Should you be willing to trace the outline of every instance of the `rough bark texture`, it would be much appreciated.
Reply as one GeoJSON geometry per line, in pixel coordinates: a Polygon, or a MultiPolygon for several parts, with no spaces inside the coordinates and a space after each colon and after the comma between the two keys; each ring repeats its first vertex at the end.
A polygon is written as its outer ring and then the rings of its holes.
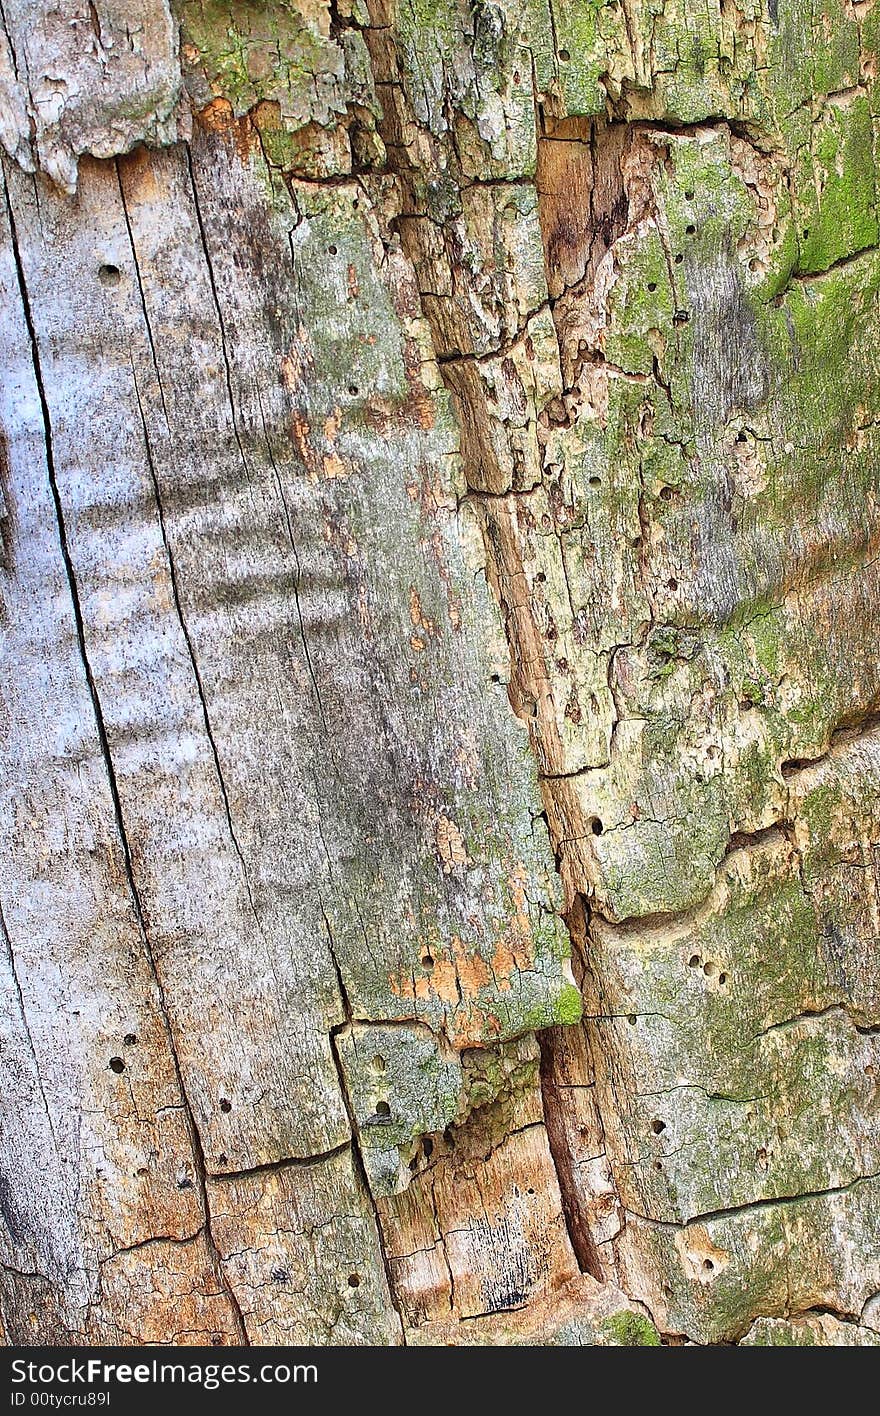
{"type": "Polygon", "coordinates": [[[7,1342],[648,1344],[873,1345],[880,1342],[880,514],[880,232],[877,195],[880,7],[871,0],[231,0],[4,1],[0,34],[0,121],[5,191],[0,223],[0,622],[4,651],[0,787],[2,1319],[7,1342]]]}

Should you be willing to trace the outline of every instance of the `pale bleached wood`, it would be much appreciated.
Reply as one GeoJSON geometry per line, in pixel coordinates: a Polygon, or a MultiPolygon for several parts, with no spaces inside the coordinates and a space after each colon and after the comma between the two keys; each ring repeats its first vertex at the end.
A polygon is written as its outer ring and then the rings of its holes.
{"type": "MultiPolygon", "coordinates": [[[[85,667],[55,499],[42,399],[8,220],[3,212],[2,274],[4,543],[3,648],[15,670],[4,677],[2,755],[2,896],[5,984],[3,1064],[10,1089],[3,1120],[5,1327],[11,1342],[33,1342],[58,1331],[84,1337],[90,1331],[90,1306],[101,1298],[100,1264],[160,1234],[181,1241],[199,1233],[205,1222],[201,1178],[161,997],[139,915],[113,797],[105,748],[85,667]]],[[[226,1295],[219,1297],[215,1319],[233,1338],[238,1329],[226,1295]]],[[[110,1319],[120,1319],[128,1300],[124,1282],[107,1305],[110,1319]]],[[[199,1262],[218,1284],[215,1257],[207,1249],[199,1262]]]]}
{"type": "MultiPolygon", "coordinates": [[[[43,195],[42,222],[36,200],[21,183],[18,206],[24,253],[50,415],[53,459],[85,625],[85,647],[99,697],[144,913],[208,1167],[222,1172],[325,1151],[347,1139],[348,1130],[327,1034],[342,1017],[317,900],[299,906],[295,895],[263,905],[258,882],[250,883],[234,832],[242,796],[227,792],[204,704],[194,647],[180,605],[153,469],[162,462],[168,438],[120,189],[113,167],[86,166],[75,204],[43,195]],[[101,363],[94,369],[89,328],[100,318],[101,363]]],[[[217,344],[198,357],[219,374],[223,357],[217,344]]],[[[187,275],[202,280],[202,298],[210,303],[210,281],[203,265],[187,275]]],[[[249,724],[259,717],[260,699],[250,692],[245,710],[249,724]]],[[[222,462],[211,468],[212,485],[223,481],[222,462]]],[[[183,464],[182,475],[197,476],[194,466],[183,464]]]]}

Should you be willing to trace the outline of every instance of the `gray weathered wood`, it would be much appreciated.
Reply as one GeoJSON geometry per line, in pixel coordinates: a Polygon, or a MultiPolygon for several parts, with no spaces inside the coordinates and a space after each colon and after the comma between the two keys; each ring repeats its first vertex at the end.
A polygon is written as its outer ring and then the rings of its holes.
{"type": "Polygon", "coordinates": [[[3,1130],[3,1324],[8,1340],[624,1343],[744,1341],[750,1345],[870,1345],[877,1325],[878,724],[879,10],[872,0],[498,4],[215,0],[55,9],[6,1],[0,32],[0,131],[12,228],[3,231],[2,554],[5,737],[0,744],[3,1130]]]}

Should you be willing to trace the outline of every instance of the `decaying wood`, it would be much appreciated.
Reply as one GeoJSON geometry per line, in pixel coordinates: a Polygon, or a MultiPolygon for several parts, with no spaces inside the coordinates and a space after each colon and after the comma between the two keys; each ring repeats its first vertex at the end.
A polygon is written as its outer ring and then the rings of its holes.
{"type": "Polygon", "coordinates": [[[29,6],[5,0],[0,35],[0,143],[5,151],[0,240],[0,619],[4,648],[0,861],[1,1319],[10,1343],[710,1343],[870,1346],[878,1341],[880,714],[877,453],[880,328],[876,142],[880,11],[871,0],[539,4],[214,2],[29,6]]]}

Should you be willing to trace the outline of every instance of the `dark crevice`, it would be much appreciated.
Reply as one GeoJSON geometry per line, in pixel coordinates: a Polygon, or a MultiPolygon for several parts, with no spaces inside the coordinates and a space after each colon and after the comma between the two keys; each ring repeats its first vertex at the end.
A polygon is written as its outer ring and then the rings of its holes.
{"type": "Polygon", "coordinates": [[[292,1168],[308,1168],[320,1164],[345,1153],[350,1149],[351,1143],[347,1140],[328,1150],[304,1157],[288,1156],[237,1170],[208,1171],[207,1178],[211,1183],[222,1182],[233,1182],[292,1168]]]}
{"type": "Polygon", "coordinates": [[[491,1318],[523,1311],[529,1307],[528,1301],[517,1304],[490,1308],[480,1312],[463,1314],[459,1317],[459,1322],[472,1322],[487,1318],[491,1318]]]}
{"type": "MultiPolygon", "coordinates": [[[[442,369],[449,365],[470,363],[476,365],[489,364],[506,356],[514,351],[527,335],[529,323],[542,313],[550,308],[550,299],[546,299],[521,317],[521,322],[516,330],[495,347],[483,353],[465,352],[452,348],[436,354],[437,365],[442,369]]],[[[422,296],[433,293],[421,290],[422,296]]]]}
{"type": "Polygon", "coordinates": [[[855,1024],[851,1017],[848,1004],[844,1002],[836,1002],[822,1008],[805,1009],[789,1017],[770,1024],[752,1037],[751,1041],[755,1041],[777,1031],[783,1031],[814,1019],[821,1019],[839,1014],[848,1018],[855,1030],[864,1035],[870,1035],[876,1030],[872,1027],[862,1028],[855,1024]]]}
{"type": "Polygon", "coordinates": [[[543,1111],[550,1152],[556,1173],[562,1201],[562,1210],[570,1242],[580,1270],[600,1282],[605,1280],[596,1244],[583,1208],[575,1175],[575,1165],[565,1111],[560,1094],[561,1090],[552,1030],[536,1033],[540,1051],[540,1081],[543,1111]]]}
{"type": "Polygon", "coordinates": [[[31,106],[30,85],[30,77],[27,59],[27,51],[25,47],[21,57],[27,79],[23,79],[19,72],[19,59],[12,31],[7,19],[4,4],[0,1],[0,23],[6,35],[13,72],[15,79],[27,93],[27,113],[30,130],[30,142],[33,146],[36,130],[36,125],[31,106]]]}
{"type": "Polygon", "coordinates": [[[671,929],[685,926],[696,917],[706,905],[711,896],[725,862],[734,852],[741,850],[759,850],[763,847],[788,839],[784,829],[789,823],[783,821],[754,832],[734,832],[729,838],[716,867],[715,880],[702,898],[694,903],[680,909],[628,916],[620,920],[615,920],[604,914],[593,903],[592,914],[618,935],[625,936],[661,928],[671,929]]]}
{"type": "Polygon", "coordinates": [[[99,1268],[127,1254],[140,1251],[155,1245],[168,1244],[185,1246],[192,1243],[205,1233],[205,1226],[201,1226],[191,1234],[184,1235],[162,1234],[150,1236],[146,1238],[121,1247],[102,1259],[97,1260],[99,1268]]]}
{"type": "Polygon", "coordinates": [[[732,833],[729,838],[722,858],[722,862],[735,852],[742,850],[759,850],[763,847],[778,843],[779,837],[785,834],[785,828],[790,824],[786,821],[782,820],[771,825],[752,831],[737,830],[732,833]]]}
{"type": "Polygon", "coordinates": [[[711,1211],[695,1214],[682,1221],[665,1220],[629,1209],[627,1213],[630,1217],[665,1230],[682,1231],[694,1226],[753,1212],[764,1212],[784,1205],[788,1205],[845,1194],[857,1186],[871,1182],[880,1178],[880,1172],[874,1172],[858,1176],[844,1184],[787,1195],[769,1197],[711,1211]]]}
{"type": "Polygon", "coordinates": [[[877,243],[871,243],[841,257],[819,271],[804,271],[797,269],[792,272],[791,280],[803,284],[819,280],[838,271],[845,269],[865,256],[876,252],[878,248],[877,243]]]}
{"type": "Polygon", "coordinates": [[[880,728],[880,713],[873,707],[863,712],[850,714],[834,727],[830,735],[828,748],[814,758],[794,758],[784,761],[781,765],[781,774],[785,780],[789,781],[805,770],[821,765],[834,753],[834,749],[850,745],[880,728]]]}

